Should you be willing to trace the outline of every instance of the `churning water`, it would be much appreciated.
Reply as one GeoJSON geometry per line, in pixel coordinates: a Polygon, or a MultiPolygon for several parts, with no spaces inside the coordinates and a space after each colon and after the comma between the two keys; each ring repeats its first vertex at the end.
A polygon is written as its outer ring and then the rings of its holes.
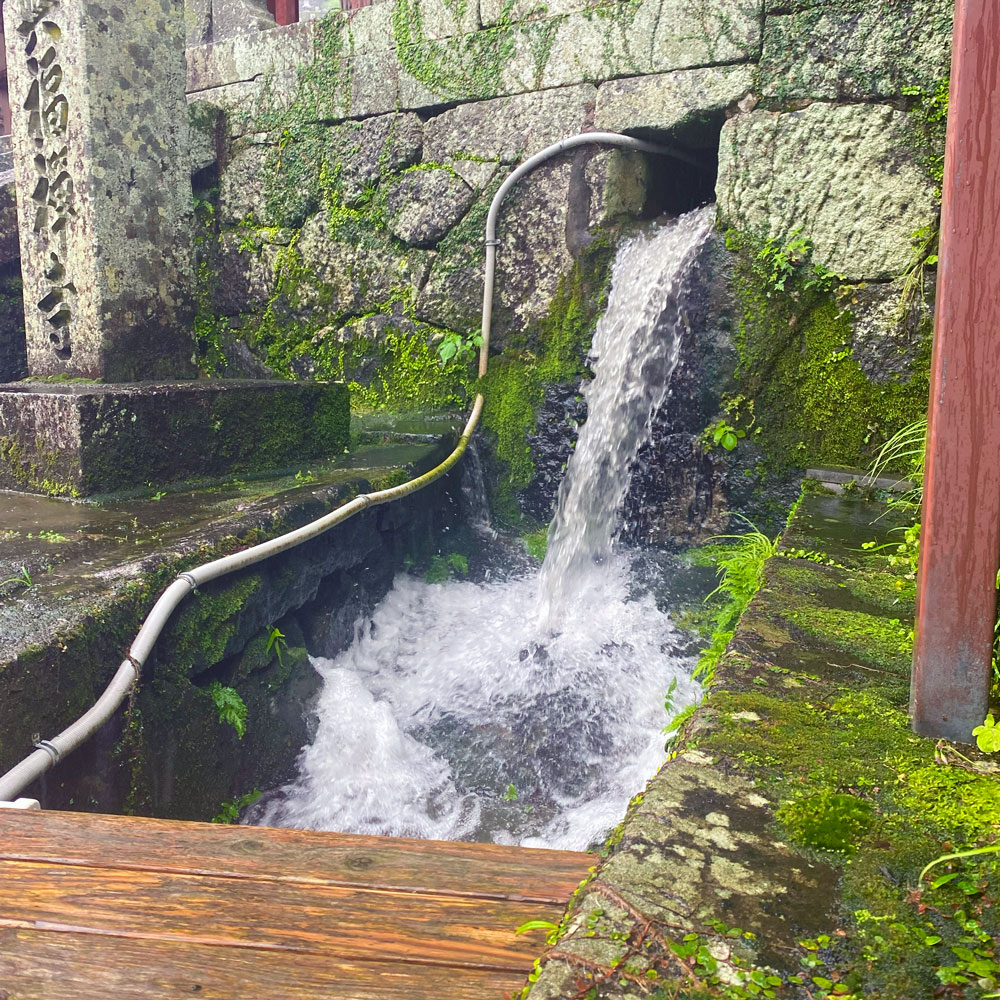
{"type": "Polygon", "coordinates": [[[714,210],[705,207],[624,245],[615,261],[608,310],[598,325],[593,348],[594,380],[584,387],[589,412],[562,484],[542,570],[486,583],[455,581],[433,585],[402,574],[369,621],[359,624],[354,645],[336,659],[313,661],[323,677],[315,741],[300,754],[298,778],[256,808],[253,823],[439,839],[471,839],[583,850],[619,820],[631,795],[640,790],[663,758],[664,692],[676,680],[675,703],[683,707],[697,697],[688,661],[677,653],[681,638],[650,592],[637,583],[633,565],[642,556],[615,546],[618,512],[627,489],[630,467],[646,437],[652,413],[665,397],[685,324],[684,293],[698,250],[708,237],[714,210]]]}

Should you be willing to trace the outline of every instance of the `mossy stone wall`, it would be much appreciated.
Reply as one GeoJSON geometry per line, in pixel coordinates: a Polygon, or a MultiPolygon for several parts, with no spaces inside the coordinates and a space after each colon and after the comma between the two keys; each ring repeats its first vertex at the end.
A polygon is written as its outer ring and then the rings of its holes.
{"type": "MultiPolygon", "coordinates": [[[[893,0],[891,15],[871,0],[830,0],[779,6],[759,0],[632,0],[620,3],[570,2],[543,7],[435,0],[392,0],[356,12],[189,51],[189,99],[204,120],[210,107],[224,114],[224,139],[214,168],[201,168],[202,244],[200,338],[203,368],[214,373],[344,378],[361,408],[460,407],[473,389],[472,366],[460,357],[442,365],[435,350],[445,337],[470,337],[479,325],[483,223],[489,200],[510,168],[549,142],[595,125],[666,140],[720,163],[718,212],[734,252],[719,279],[733,287],[731,305],[689,349],[710,351],[720,329],[730,328],[740,357],[736,378],[711,362],[705,425],[688,433],[686,479],[701,499],[703,530],[722,524],[747,491],[736,480],[818,461],[861,464],[889,433],[920,410],[925,393],[933,268],[922,267],[931,250],[914,234],[935,227],[941,134],[940,95],[949,64],[950,6],[945,0],[893,0]],[[722,419],[748,434],[733,456],[695,445],[701,431],[722,419]],[[785,283],[761,266],[756,254],[798,246],[785,283]]],[[[495,491],[503,515],[518,519],[540,462],[554,464],[531,444],[546,385],[578,382],[604,289],[578,294],[580,281],[632,221],[697,189],[675,165],[588,149],[554,162],[524,181],[502,212],[495,334],[485,425],[496,446],[495,491]],[[575,332],[572,352],[557,338],[570,326],[575,332]]]]}

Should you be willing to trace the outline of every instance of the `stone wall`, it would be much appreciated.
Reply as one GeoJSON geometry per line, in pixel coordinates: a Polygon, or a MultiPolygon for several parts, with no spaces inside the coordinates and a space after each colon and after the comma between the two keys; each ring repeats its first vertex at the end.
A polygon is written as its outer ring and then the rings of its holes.
{"type": "MultiPolygon", "coordinates": [[[[608,129],[671,142],[704,160],[702,171],[664,160],[586,148],[553,161],[519,184],[501,214],[494,359],[485,423],[497,446],[498,501],[513,518],[523,511],[537,463],[558,469],[571,442],[573,422],[561,408],[554,455],[531,444],[547,435],[534,427],[543,400],[574,395],[545,386],[578,384],[610,257],[605,252],[644,215],[694,206],[716,181],[720,231],[727,235],[717,281],[734,289],[706,331],[693,333],[687,355],[731,343],[709,366],[713,384],[695,386],[700,427],[670,425],[672,453],[685,455],[692,517],[706,529],[724,522],[744,474],[828,460],[858,463],[924,405],[934,258],[929,233],[936,227],[942,92],[949,66],[950,0],[629,0],[499,4],[493,0],[389,0],[365,8],[188,48],[188,89],[199,234],[199,366],[213,375],[344,378],[360,407],[460,406],[468,396],[472,368],[459,360],[441,366],[436,349],[445,337],[468,337],[479,324],[484,213],[508,169],[558,137],[589,129],[608,129]],[[701,447],[704,429],[721,419],[748,434],[733,455],[701,447]],[[840,420],[852,425],[845,435],[829,433],[840,420]]],[[[653,492],[675,486],[672,472],[653,492]]]]}
{"type": "MultiPolygon", "coordinates": [[[[214,373],[346,378],[360,406],[459,405],[470,387],[465,365],[438,365],[435,349],[444,337],[475,331],[480,310],[483,224],[489,200],[509,168],[559,137],[590,129],[608,129],[668,141],[704,158],[703,173],[648,158],[588,149],[554,160],[521,183],[501,213],[494,366],[485,425],[497,443],[499,503],[513,518],[527,510],[544,518],[550,498],[531,494],[535,467],[559,467],[571,443],[573,422],[545,385],[578,382],[604,279],[592,273],[585,304],[567,292],[603,242],[613,243],[644,214],[693,206],[718,169],[719,223],[730,249],[716,265],[719,284],[735,289],[688,348],[690,370],[727,340],[736,347],[712,361],[680,402],[703,423],[662,419],[676,468],[646,492],[661,497],[686,477],[672,526],[644,525],[647,536],[675,537],[679,515],[710,531],[748,499],[742,474],[828,459],[855,463],[923,405],[932,274],[924,272],[914,234],[937,223],[935,102],[948,71],[951,4],[945,0],[895,0],[890,4],[851,0],[776,5],[762,0],[563,0],[545,5],[398,0],[189,50],[188,100],[203,137],[196,166],[203,200],[201,365],[214,373]],[[865,427],[830,452],[829,415],[811,398],[793,404],[806,416],[787,424],[760,386],[783,378],[785,399],[826,386],[834,412],[865,427]],[[704,451],[701,432],[719,418],[749,433],[734,455],[704,451]],[[562,428],[533,431],[539,407],[562,428]]],[[[657,506],[640,492],[632,498],[637,509],[657,506]]]]}

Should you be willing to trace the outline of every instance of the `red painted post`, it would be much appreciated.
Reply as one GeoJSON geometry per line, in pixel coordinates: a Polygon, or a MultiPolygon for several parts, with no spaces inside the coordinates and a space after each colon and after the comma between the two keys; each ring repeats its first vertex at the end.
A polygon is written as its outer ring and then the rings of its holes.
{"type": "Polygon", "coordinates": [[[275,15],[275,4],[276,0],[266,0],[266,6],[268,11],[272,16],[275,15]]]}
{"type": "Polygon", "coordinates": [[[986,717],[996,605],[996,578],[1000,556],[1000,4],[995,0],[957,0],[955,21],[944,183],[918,590],[918,608],[910,707],[913,729],[924,735],[971,743],[971,730],[986,717]]]}
{"type": "Polygon", "coordinates": [[[276,23],[280,26],[296,23],[299,21],[299,0],[274,0],[274,11],[276,23]]]}

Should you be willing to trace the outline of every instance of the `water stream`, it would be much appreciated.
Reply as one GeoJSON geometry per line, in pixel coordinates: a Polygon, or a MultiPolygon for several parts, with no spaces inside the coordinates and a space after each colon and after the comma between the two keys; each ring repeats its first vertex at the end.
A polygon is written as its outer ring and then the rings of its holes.
{"type": "MultiPolygon", "coordinates": [[[[704,208],[628,241],[616,258],[608,307],[596,330],[591,360],[596,377],[584,387],[589,414],[567,468],[542,570],[512,569],[507,578],[432,584],[401,574],[370,620],[358,623],[354,645],[337,658],[313,660],[323,679],[315,741],[299,757],[297,779],[264,798],[249,819],[255,823],[386,835],[478,840],[581,849],[599,840],[621,817],[628,801],[655,771],[663,757],[664,691],[676,679],[675,703],[683,707],[698,696],[680,636],[649,583],[648,555],[616,544],[619,511],[636,454],[648,435],[651,415],[664,400],[686,322],[683,296],[700,247],[708,237],[715,212],[704,208]]],[[[485,514],[478,529],[490,545],[485,514]]],[[[476,489],[473,462],[467,488],[476,489]]]]}

